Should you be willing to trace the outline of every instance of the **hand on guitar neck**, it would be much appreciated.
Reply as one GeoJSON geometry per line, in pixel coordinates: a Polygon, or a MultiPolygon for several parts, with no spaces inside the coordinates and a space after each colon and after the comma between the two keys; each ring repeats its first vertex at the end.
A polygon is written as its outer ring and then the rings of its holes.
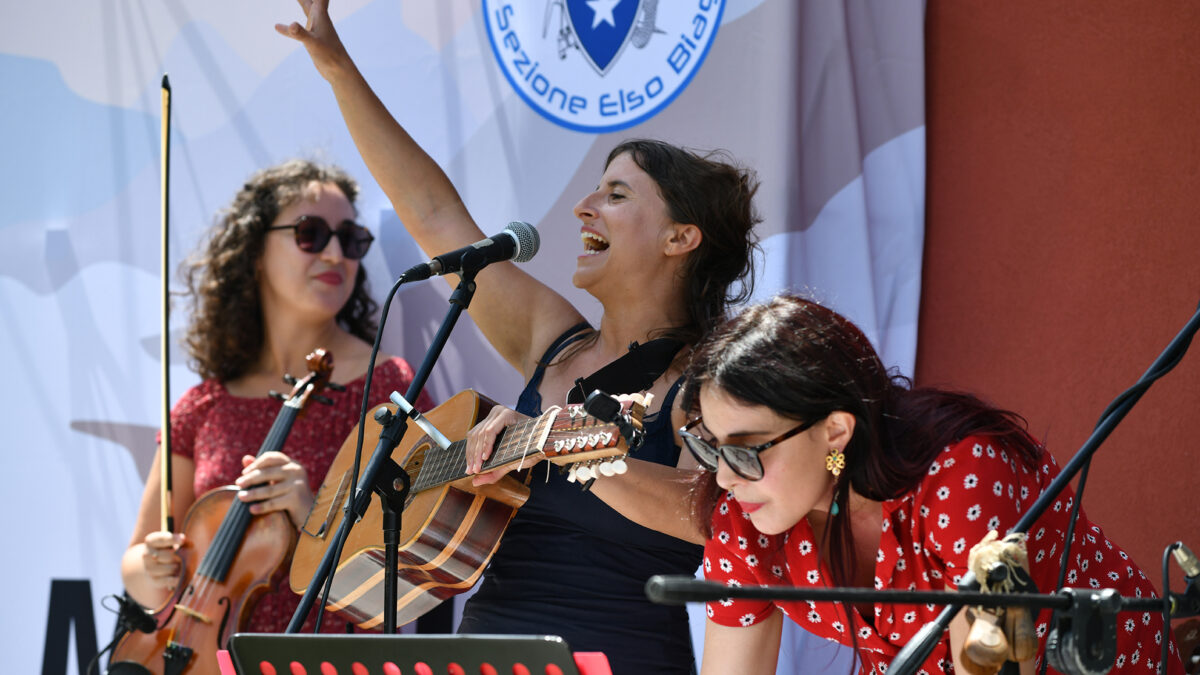
{"type": "MultiPolygon", "coordinates": [[[[470,430],[466,436],[466,473],[475,474],[472,479],[472,485],[479,486],[492,484],[500,480],[509,472],[518,468],[527,468],[541,461],[545,456],[538,454],[519,465],[510,463],[488,471],[483,471],[483,464],[491,457],[498,438],[507,428],[532,418],[505,407],[497,405],[492,408],[486,417],[470,430]]],[[[618,397],[623,402],[635,401],[644,408],[649,405],[652,395],[647,393],[630,396],[618,397]]],[[[611,400],[616,413],[619,414],[621,406],[616,400],[599,392],[594,392],[603,398],[611,400]]],[[[640,427],[640,413],[638,417],[640,427]]]]}
{"type": "MultiPolygon", "coordinates": [[[[476,486],[491,484],[500,480],[515,467],[507,466],[481,473],[482,465],[491,455],[496,441],[505,428],[531,418],[508,408],[498,405],[493,407],[486,417],[469,431],[466,436],[466,465],[468,474],[475,474],[471,483],[476,486]]],[[[527,468],[541,461],[541,455],[537,455],[525,464],[527,468]]]]}

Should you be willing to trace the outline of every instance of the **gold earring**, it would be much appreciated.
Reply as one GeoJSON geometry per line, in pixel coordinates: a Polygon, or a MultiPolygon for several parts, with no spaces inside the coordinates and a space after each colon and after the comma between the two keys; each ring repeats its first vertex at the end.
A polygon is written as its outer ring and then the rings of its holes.
{"type": "Polygon", "coordinates": [[[826,458],[826,468],[835,478],[839,476],[842,471],[845,467],[845,456],[837,446],[831,448],[826,458]]]}

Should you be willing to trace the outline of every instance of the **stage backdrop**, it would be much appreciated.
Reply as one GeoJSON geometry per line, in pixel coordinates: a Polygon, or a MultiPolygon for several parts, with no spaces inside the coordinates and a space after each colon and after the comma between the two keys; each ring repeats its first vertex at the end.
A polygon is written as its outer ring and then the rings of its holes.
{"type": "MultiPolygon", "coordinates": [[[[11,608],[2,623],[8,672],[77,673],[112,631],[113,619],[102,598],[121,590],[118,563],[131,531],[160,413],[159,361],[159,82],[168,71],[173,87],[170,255],[173,269],[195,246],[217,212],[252,171],[296,155],[338,163],[362,180],[361,218],[381,239],[364,261],[379,296],[400,271],[425,258],[408,238],[352,146],[329,91],[298,44],[274,34],[272,25],[300,17],[291,0],[91,3],[47,0],[8,7],[0,34],[1,229],[8,240],[0,249],[0,348],[10,363],[2,410],[7,443],[0,467],[11,482],[0,498],[10,514],[9,550],[0,567],[11,608]]],[[[540,228],[543,250],[525,269],[558,288],[594,319],[600,307],[568,283],[580,242],[570,206],[595,185],[608,149],[627,136],[655,137],[699,149],[722,148],[759,171],[762,244],[756,296],[801,289],[851,315],[877,343],[889,364],[911,373],[915,351],[923,230],[924,174],[923,1],[881,3],[774,0],[617,0],[608,8],[575,0],[467,1],[340,0],[331,8],[344,40],[382,99],[450,174],[479,223],[489,232],[521,219],[540,228]],[[618,30],[615,44],[597,31],[618,30]]],[[[511,403],[520,384],[467,319],[459,325],[429,384],[436,400],[469,386],[511,403]]],[[[431,283],[402,291],[387,328],[384,348],[418,362],[447,305],[445,284],[431,283]]],[[[177,345],[187,308],[171,314],[172,401],[196,381],[177,345]]],[[[788,633],[781,671],[791,670],[796,653],[814,648],[802,634],[788,633]]],[[[826,649],[818,662],[843,673],[846,665],[826,649]]]]}
{"type": "MultiPolygon", "coordinates": [[[[929,183],[928,238],[917,376],[921,383],[974,388],[1002,406],[1022,412],[1062,465],[1085,443],[1107,405],[1145,372],[1197,309],[1200,298],[1200,229],[1196,205],[1200,134],[1194,115],[1200,103],[1200,16],[1196,3],[1171,0],[1136,7],[1116,4],[1086,8],[1021,0],[999,4],[940,0],[928,4],[929,183]]],[[[1195,341],[1176,369],[1154,384],[1095,455],[1081,504],[1111,539],[1122,545],[1161,591],[1161,555],[1174,540],[1200,551],[1200,524],[1196,519],[1196,413],[1200,406],[1200,349],[1195,341]]],[[[1171,563],[1171,587],[1182,591],[1183,574],[1171,563]]]]}

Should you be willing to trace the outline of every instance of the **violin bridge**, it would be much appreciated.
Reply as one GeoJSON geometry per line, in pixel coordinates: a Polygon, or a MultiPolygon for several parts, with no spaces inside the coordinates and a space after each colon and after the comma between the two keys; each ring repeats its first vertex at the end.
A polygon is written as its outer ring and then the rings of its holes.
{"type": "Polygon", "coordinates": [[[175,609],[197,620],[210,625],[214,622],[209,617],[186,606],[181,604],[176,604],[175,609]]]}

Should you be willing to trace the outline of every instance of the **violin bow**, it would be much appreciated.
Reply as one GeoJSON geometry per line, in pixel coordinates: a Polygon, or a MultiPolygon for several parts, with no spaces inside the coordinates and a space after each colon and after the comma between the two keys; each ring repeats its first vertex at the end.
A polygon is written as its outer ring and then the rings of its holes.
{"type": "Polygon", "coordinates": [[[171,90],[168,77],[164,73],[161,85],[160,198],[161,208],[161,274],[162,278],[161,301],[162,305],[160,350],[161,362],[161,385],[163,396],[161,427],[162,431],[160,448],[161,454],[161,530],[174,532],[174,520],[172,512],[172,470],[170,446],[170,388],[169,365],[169,311],[170,307],[168,250],[169,176],[169,124],[171,100],[171,90]]]}

